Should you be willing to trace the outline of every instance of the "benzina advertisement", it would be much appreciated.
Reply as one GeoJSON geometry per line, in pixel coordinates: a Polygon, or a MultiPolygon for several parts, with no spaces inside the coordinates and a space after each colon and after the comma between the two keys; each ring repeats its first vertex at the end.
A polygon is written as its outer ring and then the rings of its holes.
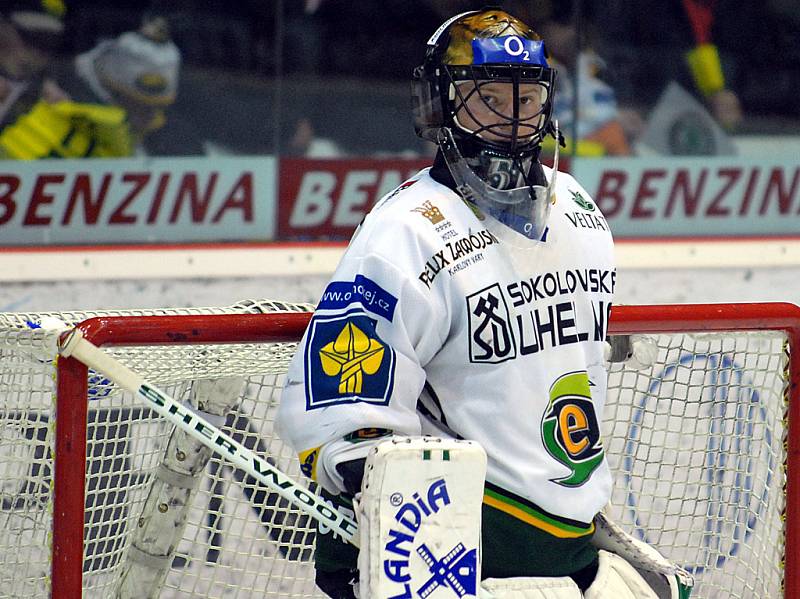
{"type": "Polygon", "coordinates": [[[275,239],[276,164],[272,157],[227,158],[193,158],[12,162],[0,162],[0,242],[4,245],[145,243],[149,242],[170,243],[264,240],[275,239]]]}
{"type": "MultiPolygon", "coordinates": [[[[408,159],[388,158],[384,159],[318,160],[286,159],[280,160],[280,198],[278,220],[279,238],[289,240],[348,240],[358,225],[376,202],[423,168],[431,166],[433,158],[408,159]]],[[[569,168],[569,158],[560,162],[564,168],[569,168]]]]}
{"type": "Polygon", "coordinates": [[[800,232],[800,167],[796,159],[775,160],[709,157],[705,158],[638,158],[593,160],[575,159],[572,164],[573,175],[589,193],[609,223],[616,238],[637,237],[659,238],[741,236],[797,236],[800,232]]]}
{"type": "MultiPolygon", "coordinates": [[[[648,157],[618,159],[574,159],[570,166],[574,177],[589,193],[608,221],[616,238],[664,238],[762,236],[796,236],[800,231],[800,166],[791,160],[777,161],[749,158],[648,157]]],[[[391,160],[296,160],[281,160],[280,200],[278,222],[279,236],[284,239],[347,239],[370,208],[379,198],[430,162],[391,160]]]]}
{"type": "MultiPolygon", "coordinates": [[[[0,162],[0,245],[112,244],[117,243],[192,243],[283,240],[290,241],[347,240],[374,204],[384,195],[430,164],[430,159],[337,159],[333,160],[277,159],[270,157],[217,157],[66,161],[0,162]]],[[[616,238],[662,238],[762,236],[797,236],[800,231],[800,165],[790,160],[727,158],[667,158],[575,159],[571,170],[610,224],[616,238]]]]}

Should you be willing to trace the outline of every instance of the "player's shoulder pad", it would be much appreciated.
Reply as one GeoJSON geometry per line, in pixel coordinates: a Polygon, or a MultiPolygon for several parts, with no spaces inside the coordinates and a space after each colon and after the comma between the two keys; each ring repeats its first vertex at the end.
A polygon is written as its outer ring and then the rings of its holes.
{"type": "Polygon", "coordinates": [[[436,229],[448,218],[455,222],[468,219],[472,214],[460,197],[452,191],[434,180],[429,174],[427,168],[413,177],[382,198],[369,213],[362,225],[360,235],[371,238],[372,243],[376,243],[375,232],[385,238],[385,233],[389,233],[394,244],[402,244],[403,240],[412,238],[418,243],[426,244],[426,239],[433,244],[441,243],[436,229]]]}
{"type": "MultiPolygon", "coordinates": [[[[556,200],[556,205],[564,209],[570,207],[574,208],[576,205],[586,211],[599,214],[599,208],[595,203],[588,191],[569,173],[558,171],[554,193],[556,200]]],[[[546,176],[549,182],[553,170],[545,166],[544,168],[546,176]]]]}
{"type": "Polygon", "coordinates": [[[394,189],[383,196],[375,205],[371,212],[376,213],[384,211],[391,210],[393,206],[399,205],[405,205],[417,198],[438,194],[437,185],[433,179],[429,175],[430,168],[426,168],[404,182],[394,189]]]}

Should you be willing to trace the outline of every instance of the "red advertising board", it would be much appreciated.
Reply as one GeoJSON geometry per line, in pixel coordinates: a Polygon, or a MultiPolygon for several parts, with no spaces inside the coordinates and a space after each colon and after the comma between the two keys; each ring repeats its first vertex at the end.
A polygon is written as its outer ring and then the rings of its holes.
{"type": "Polygon", "coordinates": [[[355,228],[378,200],[421,169],[431,165],[431,159],[376,159],[328,160],[280,159],[279,172],[278,239],[348,239],[355,228]]]}
{"type": "MultiPolygon", "coordinates": [[[[330,160],[282,159],[279,163],[278,239],[290,240],[349,239],[355,228],[378,200],[421,169],[431,165],[433,159],[342,159],[330,160]]],[[[568,168],[568,161],[561,161],[561,170],[568,168]]]]}

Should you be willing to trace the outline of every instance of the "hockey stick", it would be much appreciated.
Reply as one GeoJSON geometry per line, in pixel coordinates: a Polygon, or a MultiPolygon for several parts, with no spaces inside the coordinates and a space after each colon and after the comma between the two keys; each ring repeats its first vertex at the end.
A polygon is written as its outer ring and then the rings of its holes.
{"type": "Polygon", "coordinates": [[[359,540],[356,522],[331,507],[319,496],[296,482],[287,475],[230,437],[193,410],[161,391],[116,359],[84,338],[81,331],[77,327],[59,339],[59,353],[65,357],[74,357],[87,366],[103,374],[120,387],[136,395],[161,416],[278,494],[314,519],[326,525],[346,541],[358,547],[359,540]]]}

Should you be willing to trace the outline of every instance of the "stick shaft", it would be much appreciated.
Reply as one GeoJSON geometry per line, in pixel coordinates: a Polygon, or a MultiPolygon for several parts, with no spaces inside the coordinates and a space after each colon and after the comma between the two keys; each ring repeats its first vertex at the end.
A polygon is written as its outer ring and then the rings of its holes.
{"type": "Polygon", "coordinates": [[[311,517],[327,526],[347,542],[358,546],[357,523],[329,505],[319,496],[296,482],[287,475],[239,443],[199,415],[154,386],[106,352],[84,339],[79,329],[74,329],[60,344],[61,355],[74,357],[93,369],[103,374],[120,387],[133,393],[164,418],[281,496],[311,517]]]}

